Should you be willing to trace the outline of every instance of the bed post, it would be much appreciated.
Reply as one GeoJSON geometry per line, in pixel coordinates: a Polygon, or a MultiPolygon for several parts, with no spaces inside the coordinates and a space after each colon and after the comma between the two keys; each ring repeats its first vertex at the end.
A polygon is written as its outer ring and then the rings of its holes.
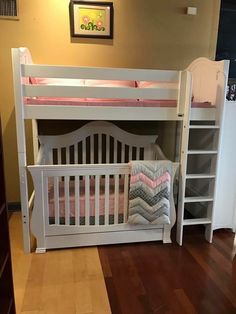
{"type": "Polygon", "coordinates": [[[33,119],[32,120],[32,128],[33,144],[33,148],[34,164],[38,163],[37,162],[38,154],[39,150],[38,135],[38,125],[37,120],[33,119]]]}
{"type": "Polygon", "coordinates": [[[223,130],[225,123],[225,113],[226,95],[228,79],[229,71],[229,60],[224,60],[217,63],[221,64],[222,69],[217,73],[220,84],[218,86],[216,94],[216,104],[217,108],[216,123],[219,127],[219,135],[218,140],[215,139],[218,149],[216,164],[216,173],[215,184],[210,187],[213,192],[213,197],[214,199],[212,211],[212,224],[206,226],[205,233],[205,237],[210,243],[212,242],[213,234],[215,223],[215,218],[219,201],[218,200],[219,195],[221,195],[222,191],[220,188],[220,182],[221,178],[219,176],[220,171],[221,167],[220,161],[222,158],[222,143],[223,139],[222,136],[223,130]]]}
{"type": "Polygon", "coordinates": [[[187,159],[188,142],[189,134],[189,129],[190,115],[191,103],[192,83],[191,75],[189,71],[181,71],[181,91],[179,99],[179,105],[180,111],[183,116],[182,128],[181,133],[180,159],[179,187],[178,211],[177,224],[177,232],[176,239],[180,246],[182,244],[183,232],[183,225],[184,205],[185,187],[185,183],[187,159]]]}
{"type": "Polygon", "coordinates": [[[24,48],[16,49],[18,48],[13,48],[12,51],[13,80],[14,87],[15,103],[16,126],[17,132],[17,138],[18,160],[19,170],[20,186],[21,208],[22,219],[23,233],[23,238],[24,252],[29,253],[31,249],[30,237],[29,222],[29,215],[28,192],[28,188],[26,164],[27,164],[26,157],[26,150],[25,127],[24,115],[23,102],[23,95],[21,85],[21,65],[22,55],[24,52],[24,48]]]}

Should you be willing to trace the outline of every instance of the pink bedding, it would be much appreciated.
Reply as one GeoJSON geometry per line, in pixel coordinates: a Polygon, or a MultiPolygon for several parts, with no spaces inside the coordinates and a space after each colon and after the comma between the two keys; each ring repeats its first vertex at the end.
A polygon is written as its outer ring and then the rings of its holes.
{"type": "MultiPolygon", "coordinates": [[[[59,187],[59,217],[65,218],[65,203],[64,182],[60,182],[59,187]]],[[[105,215],[105,188],[104,179],[101,179],[100,182],[99,208],[99,215],[105,215]]],[[[84,180],[80,180],[80,194],[79,198],[80,212],[80,217],[85,217],[85,184],[84,180]]],[[[95,183],[94,179],[90,179],[90,209],[89,216],[95,216],[95,183]]],[[[70,201],[70,217],[75,217],[75,188],[74,183],[72,180],[69,187],[70,201]]],[[[54,191],[53,184],[49,188],[48,198],[49,206],[49,217],[55,217],[54,191]]],[[[114,180],[110,179],[109,209],[109,214],[113,216],[115,206],[114,202],[115,198],[114,191],[114,180]]],[[[119,183],[119,214],[122,214],[124,210],[124,182],[120,178],[119,183]]]]}

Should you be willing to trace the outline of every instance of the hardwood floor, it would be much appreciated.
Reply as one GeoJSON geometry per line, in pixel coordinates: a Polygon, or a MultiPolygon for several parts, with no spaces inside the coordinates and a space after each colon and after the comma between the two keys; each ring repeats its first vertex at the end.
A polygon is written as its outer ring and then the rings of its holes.
{"type": "Polygon", "coordinates": [[[48,251],[46,254],[33,254],[25,255],[22,250],[22,244],[20,214],[13,214],[10,220],[14,283],[17,314],[65,314],[82,313],[92,314],[96,313],[131,314],[174,313],[227,314],[236,313],[236,241],[232,232],[226,231],[217,231],[214,235],[213,244],[209,244],[204,240],[202,229],[192,228],[185,234],[183,247],[179,247],[176,243],[163,245],[161,242],[104,246],[98,248],[85,248],[48,251]]]}
{"type": "Polygon", "coordinates": [[[111,313],[101,266],[98,255],[97,248],[90,248],[58,250],[49,251],[45,254],[31,254],[25,255],[22,250],[21,222],[19,213],[14,213],[10,219],[10,229],[14,285],[16,306],[17,314],[78,314],[82,313],[93,314],[93,313],[104,314],[111,313]]]}
{"type": "Polygon", "coordinates": [[[199,229],[192,229],[189,233],[185,235],[184,244],[182,248],[175,244],[148,243],[99,247],[99,253],[109,298],[111,309],[113,314],[148,313],[198,313],[202,314],[219,313],[225,314],[236,313],[236,259],[235,254],[236,246],[233,233],[228,231],[215,231],[213,244],[208,244],[204,239],[199,229]]]}

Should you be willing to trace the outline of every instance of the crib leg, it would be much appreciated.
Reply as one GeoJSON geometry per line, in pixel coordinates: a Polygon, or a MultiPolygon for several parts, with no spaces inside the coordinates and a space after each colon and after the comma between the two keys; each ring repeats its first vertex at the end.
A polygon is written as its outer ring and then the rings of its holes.
{"type": "Polygon", "coordinates": [[[46,253],[46,249],[44,248],[36,248],[36,251],[34,251],[38,254],[46,253]]]}
{"type": "Polygon", "coordinates": [[[163,234],[163,243],[172,243],[170,235],[171,235],[171,229],[170,225],[164,225],[163,234]]]}

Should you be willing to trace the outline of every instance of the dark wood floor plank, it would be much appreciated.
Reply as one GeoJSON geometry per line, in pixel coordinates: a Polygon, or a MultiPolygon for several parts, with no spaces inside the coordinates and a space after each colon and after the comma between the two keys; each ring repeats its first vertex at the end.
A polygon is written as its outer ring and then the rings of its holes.
{"type": "Polygon", "coordinates": [[[236,251],[233,249],[236,244],[234,244],[234,239],[232,231],[227,229],[219,229],[221,230],[217,230],[213,233],[215,234],[214,239],[214,244],[221,253],[228,259],[233,260],[233,258],[235,255],[236,251]]]}
{"type": "Polygon", "coordinates": [[[112,277],[111,267],[110,267],[108,255],[107,256],[106,252],[101,250],[99,253],[100,260],[103,270],[103,271],[104,278],[112,277]]]}
{"type": "Polygon", "coordinates": [[[116,293],[116,289],[115,289],[112,277],[109,277],[105,279],[106,284],[106,288],[108,292],[109,290],[109,300],[112,313],[113,314],[118,314],[122,313],[118,296],[116,293]]]}
{"type": "MultiPolygon", "coordinates": [[[[208,281],[212,281],[214,284],[214,288],[213,292],[212,289],[208,288],[210,290],[208,294],[208,298],[213,297],[214,297],[214,294],[218,296],[215,301],[214,304],[220,307],[224,304],[225,304],[226,308],[232,306],[236,309],[236,286],[233,282],[233,280],[228,277],[227,274],[214,265],[214,261],[208,259],[208,261],[204,260],[204,259],[200,254],[199,256],[199,251],[195,249],[190,249],[190,251],[193,256],[205,272],[208,281]],[[230,302],[226,303],[226,298],[230,302]]],[[[236,310],[235,311],[236,314],[236,310]]]]}
{"type": "Polygon", "coordinates": [[[180,303],[182,304],[183,310],[186,313],[192,314],[193,313],[197,313],[197,312],[193,305],[190,301],[185,292],[183,289],[176,289],[175,292],[177,298],[180,303]]]}
{"type": "Polygon", "coordinates": [[[202,233],[188,231],[185,236],[183,247],[179,247],[176,243],[170,244],[163,244],[159,242],[104,246],[99,247],[99,253],[104,275],[112,313],[123,314],[149,314],[156,313],[183,314],[187,313],[214,314],[232,314],[236,314],[236,258],[232,259],[235,249],[234,236],[232,232],[224,231],[215,233],[213,244],[210,244],[205,241],[202,233]]]}

